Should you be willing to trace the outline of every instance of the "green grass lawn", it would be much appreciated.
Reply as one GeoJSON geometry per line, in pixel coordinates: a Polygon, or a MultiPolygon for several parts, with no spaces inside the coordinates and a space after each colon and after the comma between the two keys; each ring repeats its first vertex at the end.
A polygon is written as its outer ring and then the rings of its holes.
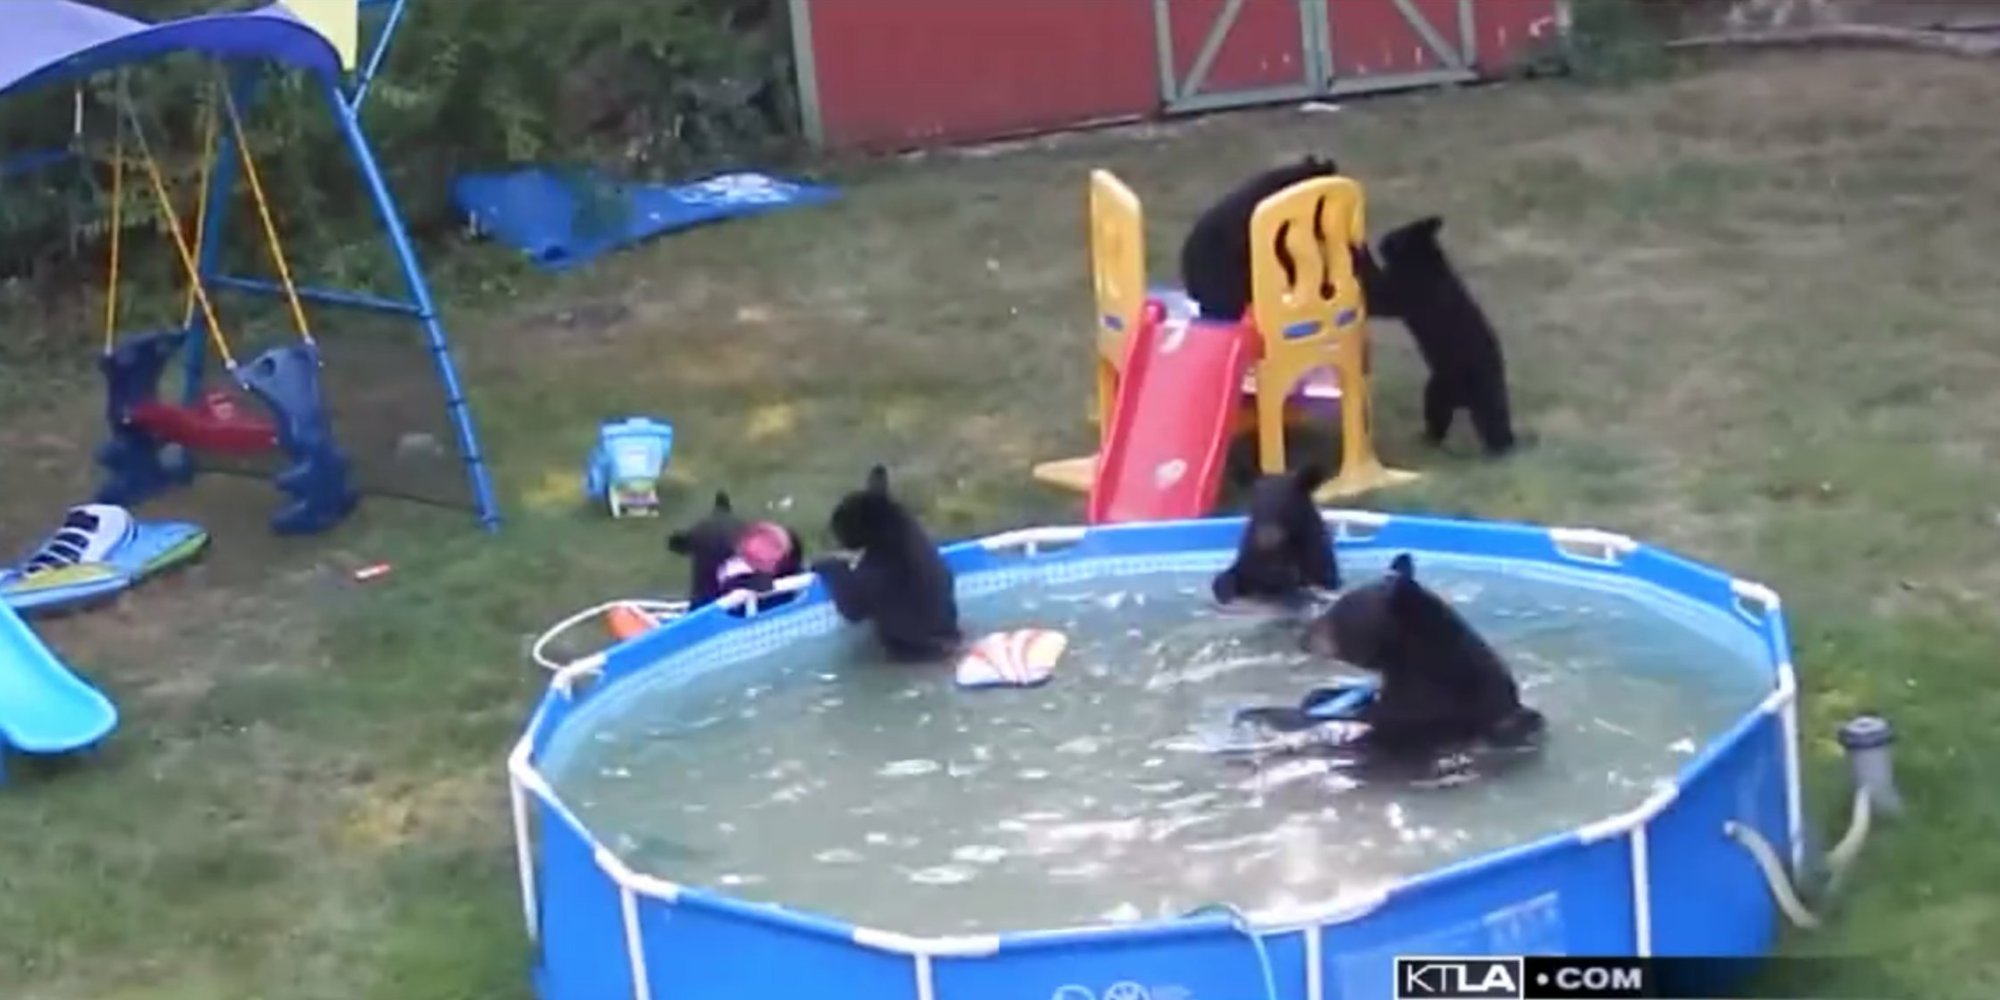
{"type": "MultiPolygon", "coordinates": [[[[1887,711],[1906,735],[1898,753],[1910,817],[1880,830],[1830,926],[1794,948],[1876,953],[1907,997],[1984,999],[1999,995],[2000,786],[1981,762],[2000,751],[2000,463],[2000,372],[1991,248],[2000,246],[2000,135],[1988,123],[2000,77],[1979,64],[1888,55],[1775,56],[1620,90],[1534,84],[1360,102],[1332,115],[1271,110],[853,170],[840,205],[685,234],[562,279],[524,276],[486,248],[434,263],[437,272],[489,272],[445,301],[512,521],[498,539],[479,535],[468,518],[382,501],[327,538],[279,542],[263,532],[267,485],[215,480],[170,503],[216,531],[211,559],[105,610],[50,623],[45,635],[120,703],[125,724],[101,753],[61,768],[21,769],[0,796],[0,994],[15,1000],[499,1000],[528,997],[501,759],[545,680],[523,657],[524,637],[569,608],[610,596],[681,588],[684,570],[661,550],[662,525],[610,522],[578,511],[574,475],[597,417],[625,410],[666,414],[681,432],[670,491],[676,521],[725,485],[743,508],[770,505],[818,536],[824,509],[874,461],[887,461],[943,536],[1078,519],[1081,503],[1030,481],[1033,461],[1088,451],[1088,313],[1081,210],[1087,168],[1112,167],[1147,201],[1155,267],[1165,280],[1179,233],[1213,192],[1280,154],[1329,150],[1368,184],[1377,230],[1434,210],[1449,216],[1445,237],[1507,338],[1518,418],[1539,443],[1504,464],[1427,452],[1416,439],[1419,362],[1392,323],[1377,338],[1382,451],[1429,474],[1419,486],[1370,499],[1377,506],[1615,528],[1773,584],[1788,600],[1805,689],[1811,820],[1830,837],[1847,787],[1831,728],[1861,706],[1887,711]],[[351,568],[384,559],[396,567],[384,581],[354,585],[351,568]]],[[[97,390],[82,381],[13,405],[0,429],[0,539],[25,545],[58,506],[87,492],[97,390]]]]}

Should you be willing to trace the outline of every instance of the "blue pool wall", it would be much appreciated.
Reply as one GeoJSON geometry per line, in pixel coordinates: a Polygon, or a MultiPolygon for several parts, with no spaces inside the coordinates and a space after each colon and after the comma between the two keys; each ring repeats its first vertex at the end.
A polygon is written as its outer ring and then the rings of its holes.
{"type": "MultiPolygon", "coordinates": [[[[1723,832],[1734,821],[1785,847],[1794,870],[1802,861],[1796,678],[1779,600],[1769,589],[1622,536],[1588,530],[1328,510],[1326,517],[1344,554],[1390,549],[1504,561],[1510,570],[1556,567],[1567,579],[1641,593],[1655,606],[1728,616],[1762,651],[1769,693],[1756,708],[1694,755],[1673,781],[1635,809],[1573,830],[1404,880],[1382,893],[1289,911],[1252,913],[1248,926],[1227,915],[1019,933],[931,936],[869,928],[777,905],[748,902],[629,870],[561,803],[539,767],[566,724],[605,706],[607,690],[676,682],[662,661],[715,670],[840,626],[819,583],[808,576],[785,581],[798,598],[766,612],[733,597],[559,671],[508,762],[523,903],[541,1000],[810,996],[824,1000],[1239,1000],[1263,996],[1267,968],[1278,1000],[1380,1000],[1392,995],[1392,956],[1422,954],[1764,955],[1774,944],[1779,915],[1751,855],[1723,832]]],[[[1029,530],[948,546],[944,550],[966,596],[1034,578],[1056,580],[1219,566],[1233,548],[1243,522],[1231,519],[1029,530]]]]}

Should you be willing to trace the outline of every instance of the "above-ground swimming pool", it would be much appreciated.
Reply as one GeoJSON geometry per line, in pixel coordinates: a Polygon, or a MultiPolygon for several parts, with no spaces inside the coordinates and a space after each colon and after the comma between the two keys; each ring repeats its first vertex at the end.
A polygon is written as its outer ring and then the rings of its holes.
{"type": "Polygon", "coordinates": [[[1231,558],[1240,520],[1028,530],[948,547],[969,632],[1031,624],[1066,628],[1073,642],[1052,683],[1036,690],[963,691],[938,670],[866,664],[867,638],[840,623],[816,583],[797,577],[800,598],[766,612],[732,599],[560,671],[510,761],[524,906],[543,1000],[773,996],[1005,1000],[1387,1000],[1395,954],[1764,954],[1775,937],[1777,911],[1753,856],[1724,830],[1732,823],[1801,856],[1794,675],[1777,599],[1768,589],[1606,533],[1329,511],[1348,579],[1370,579],[1393,552],[1414,551],[1422,577],[1493,638],[1552,727],[1548,747],[1530,764],[1466,782],[1384,790],[1287,763],[1250,769],[1201,750],[1214,723],[1249,703],[1280,700],[1325,680],[1326,667],[1296,657],[1296,621],[1217,614],[1205,604],[1206,578],[1231,558]]]}

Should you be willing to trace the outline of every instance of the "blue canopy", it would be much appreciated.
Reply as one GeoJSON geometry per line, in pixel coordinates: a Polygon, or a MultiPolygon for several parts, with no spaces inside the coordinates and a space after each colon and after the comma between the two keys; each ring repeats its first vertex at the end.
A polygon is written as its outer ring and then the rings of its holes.
{"type": "Polygon", "coordinates": [[[148,23],[72,0],[2,0],[7,30],[0,38],[0,97],[32,87],[161,57],[175,52],[192,51],[223,59],[268,59],[293,68],[339,77],[341,60],[331,42],[287,9],[282,0],[252,11],[204,15],[160,23],[148,23]]]}

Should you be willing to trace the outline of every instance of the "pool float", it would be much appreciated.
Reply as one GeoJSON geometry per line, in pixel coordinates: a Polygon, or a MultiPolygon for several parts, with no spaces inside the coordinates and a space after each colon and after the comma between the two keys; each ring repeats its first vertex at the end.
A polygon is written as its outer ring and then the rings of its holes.
{"type": "Polygon", "coordinates": [[[956,682],[960,687],[975,689],[1001,686],[1028,687],[1048,682],[1069,641],[1063,633],[1046,629],[1028,628],[993,633],[978,640],[968,649],[957,665],[956,682]]]}
{"type": "Polygon", "coordinates": [[[611,606],[605,613],[605,623],[613,638],[619,641],[625,641],[651,630],[660,623],[659,619],[631,604],[622,603],[611,606]]]}
{"type": "Polygon", "coordinates": [[[203,528],[187,522],[137,520],[124,508],[108,504],[88,504],[70,508],[61,524],[24,561],[0,572],[0,599],[20,613],[62,609],[106,598],[200,555],[210,538],[203,528]]]}

